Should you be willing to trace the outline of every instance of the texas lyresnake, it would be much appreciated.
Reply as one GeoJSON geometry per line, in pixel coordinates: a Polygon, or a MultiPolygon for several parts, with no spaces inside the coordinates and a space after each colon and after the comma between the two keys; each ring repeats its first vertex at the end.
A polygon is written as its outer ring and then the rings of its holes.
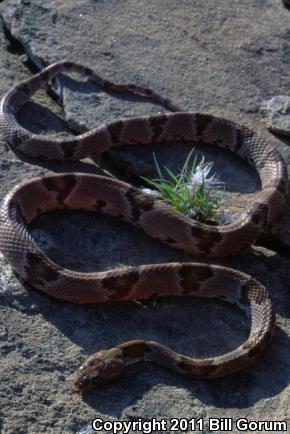
{"type": "Polygon", "coordinates": [[[217,257],[233,254],[252,244],[275,217],[284,209],[287,193],[287,179],[285,163],[273,147],[253,131],[230,121],[203,114],[180,112],[122,119],[101,126],[96,129],[67,140],[53,139],[33,134],[19,125],[15,116],[18,109],[41,87],[46,86],[51,79],[60,72],[78,72],[108,90],[134,93],[154,99],[173,111],[181,110],[169,100],[147,88],[133,85],[117,85],[98,76],[90,69],[71,62],[59,62],[46,68],[31,78],[16,85],[2,99],[0,110],[0,127],[4,136],[13,148],[33,157],[56,160],[77,160],[109,149],[116,146],[170,142],[200,142],[228,149],[238,155],[257,171],[261,181],[261,190],[254,202],[231,224],[219,227],[202,224],[188,218],[171,209],[159,199],[154,199],[139,189],[118,180],[100,176],[76,173],[55,175],[30,180],[16,186],[4,199],[1,210],[0,239],[0,248],[16,273],[35,288],[61,300],[82,303],[143,299],[155,295],[161,296],[176,295],[216,298],[237,304],[251,318],[251,330],[247,341],[236,349],[223,355],[206,359],[194,359],[178,354],[157,342],[139,341],[129,341],[109,350],[101,351],[91,356],[80,370],[75,383],[80,390],[87,390],[120,374],[125,366],[141,360],[154,361],[182,374],[196,378],[209,378],[221,376],[237,371],[251,364],[269,343],[274,327],[274,317],[269,297],[264,287],[249,275],[224,267],[199,263],[170,263],[129,267],[97,273],[81,273],[62,268],[47,257],[36,244],[26,228],[34,218],[42,213],[58,209],[77,209],[100,212],[120,218],[142,229],[148,234],[175,248],[182,249],[194,255],[217,257]]]}

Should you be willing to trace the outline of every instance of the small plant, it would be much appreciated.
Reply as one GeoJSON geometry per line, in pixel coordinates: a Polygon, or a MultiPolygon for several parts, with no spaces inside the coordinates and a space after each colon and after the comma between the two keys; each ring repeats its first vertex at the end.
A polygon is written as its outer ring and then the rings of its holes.
{"type": "Polygon", "coordinates": [[[166,202],[173,208],[185,215],[207,224],[216,224],[219,219],[218,206],[222,198],[221,192],[217,192],[218,189],[224,188],[224,183],[219,180],[214,174],[209,176],[213,166],[213,162],[205,162],[204,157],[198,164],[196,155],[192,160],[193,148],[185,162],[179,175],[175,175],[170,169],[165,166],[164,167],[168,179],[165,179],[158,162],[154,153],[153,156],[157,173],[160,178],[151,180],[146,178],[143,178],[149,186],[155,189],[143,188],[142,190],[153,197],[158,197],[166,202]]]}

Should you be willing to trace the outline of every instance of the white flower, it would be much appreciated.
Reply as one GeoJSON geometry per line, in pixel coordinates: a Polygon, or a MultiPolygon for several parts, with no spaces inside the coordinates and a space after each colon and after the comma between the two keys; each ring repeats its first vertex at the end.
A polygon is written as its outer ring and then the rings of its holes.
{"type": "Polygon", "coordinates": [[[204,157],[194,170],[190,175],[189,189],[193,192],[197,191],[203,184],[207,188],[220,188],[225,184],[214,175],[210,176],[209,175],[213,165],[213,162],[204,163],[204,157]]]}
{"type": "Polygon", "coordinates": [[[143,188],[142,186],[141,191],[149,196],[154,199],[160,197],[160,195],[158,191],[147,188],[143,188]]]}
{"type": "Polygon", "coordinates": [[[192,218],[196,217],[197,212],[195,212],[197,211],[193,208],[189,210],[186,215],[190,218],[192,218]]]}

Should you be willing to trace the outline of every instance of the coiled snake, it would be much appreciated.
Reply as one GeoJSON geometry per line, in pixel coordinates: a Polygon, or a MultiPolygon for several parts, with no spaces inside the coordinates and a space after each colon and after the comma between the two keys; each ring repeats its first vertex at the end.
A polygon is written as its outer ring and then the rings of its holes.
{"type": "Polygon", "coordinates": [[[215,298],[235,303],[250,317],[251,327],[249,337],[241,346],[223,355],[206,359],[195,359],[178,354],[157,342],[145,341],[129,341],[107,350],[100,351],[92,355],[78,372],[75,384],[81,391],[90,389],[119,375],[125,366],[142,360],[153,361],[184,375],[194,378],[210,378],[222,376],[239,370],[250,365],[267,346],[272,336],[275,321],[270,299],[265,288],[251,276],[229,268],[201,263],[170,263],[129,267],[98,273],[81,273],[62,268],[45,255],[30,236],[26,226],[39,214],[56,209],[79,209],[104,213],[120,218],[142,229],[148,234],[175,248],[181,249],[192,254],[219,257],[231,255],[252,244],[274,218],[283,210],[287,194],[287,178],[285,164],[273,147],[251,130],[235,123],[209,115],[181,111],[175,104],[150,89],[130,84],[118,85],[101,78],[90,69],[71,62],[59,62],[45,68],[33,77],[14,86],[2,99],[0,111],[0,129],[11,146],[28,155],[44,159],[61,160],[76,160],[122,145],[148,144],[175,141],[200,142],[228,149],[240,157],[256,170],[261,180],[261,190],[256,200],[231,224],[219,227],[202,224],[188,218],[171,209],[161,200],[151,198],[139,189],[118,180],[100,176],[76,173],[55,175],[30,180],[16,186],[5,198],[1,207],[0,234],[0,248],[16,273],[33,287],[58,299],[78,303],[89,303],[138,299],[143,299],[154,295],[163,296],[173,295],[215,298]],[[128,118],[114,121],[68,140],[53,139],[33,134],[20,126],[15,117],[16,111],[41,87],[45,87],[51,79],[59,73],[69,71],[79,73],[108,90],[139,94],[160,102],[174,113],[128,118]]]}

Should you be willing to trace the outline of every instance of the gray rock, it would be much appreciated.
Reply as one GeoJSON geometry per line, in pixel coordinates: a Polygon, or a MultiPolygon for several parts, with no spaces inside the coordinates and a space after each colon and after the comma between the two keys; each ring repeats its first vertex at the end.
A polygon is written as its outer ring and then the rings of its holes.
{"type": "MultiPolygon", "coordinates": [[[[148,85],[173,99],[186,110],[206,112],[232,119],[251,126],[264,133],[259,112],[261,101],[283,91],[288,92],[289,57],[287,53],[290,48],[288,33],[288,13],[279,5],[260,1],[255,4],[249,0],[239,1],[236,9],[227,0],[223,0],[214,8],[202,1],[191,3],[186,1],[181,4],[170,1],[166,7],[160,2],[141,2],[142,20],[138,6],[130,0],[123,2],[120,13],[117,0],[108,3],[100,2],[83,3],[76,6],[74,2],[57,0],[53,4],[48,0],[40,3],[36,0],[29,1],[7,0],[0,7],[7,30],[20,42],[35,67],[40,68],[48,63],[67,58],[89,65],[99,73],[117,82],[135,82],[148,85]]],[[[108,94],[91,83],[81,82],[75,77],[61,77],[54,85],[54,90],[62,101],[65,118],[73,132],[82,132],[108,121],[123,117],[156,113],[165,109],[142,99],[124,95],[108,94]]],[[[238,159],[215,151],[208,152],[202,148],[206,158],[214,160],[219,172],[222,164],[222,174],[229,192],[227,207],[235,215],[254,197],[250,195],[259,189],[258,181],[238,159]],[[236,191],[244,193],[236,196],[236,191]]],[[[133,172],[138,177],[152,172],[152,147],[119,149],[109,154],[109,166],[113,163],[122,171],[133,172]]],[[[166,152],[166,146],[154,149],[167,166],[174,168],[176,153],[166,152]]],[[[269,140],[274,141],[289,165],[290,159],[288,142],[284,143],[269,136],[269,140]]],[[[178,147],[180,161],[184,160],[191,145],[178,147]]],[[[287,236],[274,235],[288,248],[287,236]]]]}
{"type": "Polygon", "coordinates": [[[290,96],[283,96],[279,95],[273,97],[269,100],[262,102],[261,107],[261,112],[265,119],[267,127],[272,131],[278,134],[286,136],[290,136],[290,96]]]}
{"type": "MultiPolygon", "coordinates": [[[[18,433],[22,434],[57,433],[72,434],[90,432],[89,423],[95,418],[127,420],[182,417],[203,417],[206,423],[209,417],[247,417],[253,420],[273,419],[290,421],[290,389],[289,385],[290,351],[289,341],[290,325],[288,258],[263,248],[255,247],[233,258],[218,262],[248,272],[265,284],[269,290],[277,312],[278,325],[271,348],[253,367],[237,375],[212,381],[190,381],[152,365],[131,366],[119,380],[83,398],[74,392],[71,381],[75,370],[89,353],[125,340],[135,338],[156,339],[194,357],[217,354],[238,346],[247,335],[248,322],[239,311],[221,302],[171,298],[140,304],[124,303],[89,306],[78,306],[58,302],[29,288],[16,278],[1,256],[0,301],[1,388],[0,395],[2,417],[0,429],[4,434],[18,433]]],[[[131,81],[145,83],[171,97],[188,109],[208,112],[246,123],[263,132],[258,112],[261,100],[288,90],[289,51],[289,15],[279,2],[245,0],[236,2],[221,0],[214,5],[200,0],[193,2],[123,1],[97,2],[50,0],[6,0],[0,6],[8,31],[19,41],[35,67],[67,57],[95,68],[99,72],[119,82],[131,81]]],[[[173,261],[192,261],[190,257],[160,244],[126,224],[103,216],[87,215],[80,213],[56,213],[39,217],[31,227],[31,233],[52,258],[69,268],[86,271],[98,271],[127,265],[173,261]]],[[[114,98],[84,82],[81,87],[74,77],[60,80],[56,90],[63,103],[63,109],[43,92],[33,102],[23,108],[19,119],[28,129],[68,135],[65,119],[74,130],[81,131],[118,117],[157,112],[159,107],[140,100],[122,97],[114,98]]],[[[98,173],[102,170],[93,159],[71,164],[41,163],[17,156],[1,140],[0,155],[1,175],[0,192],[1,198],[16,182],[46,173],[74,170],[98,173]]],[[[222,170],[232,194],[254,195],[259,186],[254,175],[245,167],[208,151],[209,159],[216,157],[216,172],[222,170]]],[[[4,93],[14,82],[32,73],[20,62],[23,52],[0,35],[0,90],[4,93]]],[[[174,145],[164,157],[164,163],[179,163],[187,149],[185,144],[181,153],[172,153],[174,145]]],[[[275,139],[264,132],[283,154],[289,165],[288,142],[275,139]]],[[[145,155],[144,150],[137,150],[137,157],[130,157],[132,166],[145,155]]],[[[128,151],[122,150],[123,160],[130,161],[125,155],[128,151]]],[[[152,148],[146,159],[151,164],[152,148]]],[[[203,433],[209,432],[206,424],[203,433]]]]}

